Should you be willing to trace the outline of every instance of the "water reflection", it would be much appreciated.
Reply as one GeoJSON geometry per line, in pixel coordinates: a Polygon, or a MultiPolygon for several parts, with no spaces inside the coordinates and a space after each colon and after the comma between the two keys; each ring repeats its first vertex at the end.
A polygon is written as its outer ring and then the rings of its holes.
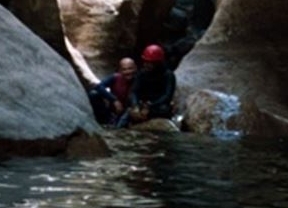
{"type": "Polygon", "coordinates": [[[108,158],[95,161],[80,161],[57,158],[48,158],[26,159],[16,158],[1,164],[0,171],[0,185],[1,203],[0,207],[64,207],[106,207],[129,207],[133,208],[138,207],[161,207],[161,202],[156,199],[151,199],[141,195],[137,195],[133,189],[125,184],[124,177],[134,170],[139,168],[138,163],[138,158],[142,151],[146,151],[145,144],[150,141],[144,139],[133,142],[128,138],[121,141],[122,140],[109,141],[115,154],[112,158],[108,158]],[[138,146],[140,148],[133,148],[138,146]]]}
{"type": "Polygon", "coordinates": [[[242,140],[241,147],[237,155],[237,174],[234,175],[233,179],[237,182],[238,188],[238,201],[243,207],[247,206],[262,207],[288,207],[287,199],[288,187],[287,179],[288,173],[288,164],[287,155],[285,149],[287,149],[287,139],[284,140],[275,138],[266,140],[262,138],[246,138],[242,140]]]}
{"type": "Polygon", "coordinates": [[[287,201],[288,185],[287,179],[288,169],[287,156],[283,150],[287,149],[287,142],[282,142],[274,138],[268,139],[252,137],[228,141],[205,137],[196,139],[187,135],[182,134],[175,137],[171,137],[159,140],[158,149],[165,150],[165,156],[154,158],[142,158],[142,165],[150,167],[154,174],[150,174],[140,171],[135,171],[133,175],[129,177],[128,183],[145,196],[155,197],[162,200],[165,208],[216,207],[227,207],[232,208],[249,207],[288,207],[287,201]]]}
{"type": "Polygon", "coordinates": [[[153,170],[154,178],[148,180],[144,180],[152,176],[145,173],[134,173],[134,177],[130,178],[130,184],[138,185],[137,189],[142,191],[150,187],[152,190],[146,190],[146,194],[152,194],[157,197],[162,199],[165,203],[165,207],[174,208],[179,207],[183,208],[187,207],[235,207],[235,198],[233,194],[233,183],[230,177],[232,171],[234,158],[231,157],[234,147],[234,143],[226,143],[207,138],[199,138],[195,140],[184,135],[183,134],[180,138],[178,134],[177,139],[173,137],[167,138],[159,141],[158,148],[165,150],[164,156],[156,159],[150,158],[142,158],[142,162],[153,170]],[[133,183],[135,179],[139,183],[133,183]]]}
{"type": "Polygon", "coordinates": [[[261,207],[288,207],[288,184],[287,179],[288,175],[287,144],[286,139],[279,140],[275,139],[264,140],[263,138],[244,138],[240,140],[225,141],[204,136],[197,136],[189,134],[140,134],[133,132],[125,137],[125,133],[119,138],[111,138],[107,141],[114,152],[113,157],[94,161],[85,161],[69,160],[62,158],[48,158],[26,159],[16,158],[1,164],[0,169],[0,207],[37,207],[46,208],[50,207],[119,208],[164,208],[219,207],[224,208],[261,207]]]}

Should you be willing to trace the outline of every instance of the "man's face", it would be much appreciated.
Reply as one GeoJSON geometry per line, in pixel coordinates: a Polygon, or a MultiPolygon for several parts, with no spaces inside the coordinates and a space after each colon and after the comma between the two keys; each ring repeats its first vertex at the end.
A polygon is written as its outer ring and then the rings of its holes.
{"type": "Polygon", "coordinates": [[[119,71],[123,76],[126,80],[130,80],[133,79],[134,75],[135,75],[136,71],[137,68],[135,63],[132,61],[124,61],[120,63],[120,66],[119,71]]]}

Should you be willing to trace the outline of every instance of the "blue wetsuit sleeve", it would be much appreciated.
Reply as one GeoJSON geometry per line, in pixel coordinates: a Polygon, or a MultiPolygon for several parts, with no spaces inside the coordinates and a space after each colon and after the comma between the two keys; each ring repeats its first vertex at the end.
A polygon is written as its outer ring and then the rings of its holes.
{"type": "Polygon", "coordinates": [[[112,93],[107,90],[107,88],[111,88],[111,87],[115,81],[115,75],[113,75],[115,74],[111,75],[101,81],[95,88],[95,89],[102,97],[106,99],[110,102],[113,102],[117,100],[117,97],[112,93]]]}
{"type": "Polygon", "coordinates": [[[174,73],[171,71],[170,71],[165,74],[165,77],[167,85],[165,91],[165,93],[160,97],[149,105],[151,107],[153,107],[161,105],[166,103],[170,103],[172,100],[174,93],[176,85],[176,79],[174,73]]]}

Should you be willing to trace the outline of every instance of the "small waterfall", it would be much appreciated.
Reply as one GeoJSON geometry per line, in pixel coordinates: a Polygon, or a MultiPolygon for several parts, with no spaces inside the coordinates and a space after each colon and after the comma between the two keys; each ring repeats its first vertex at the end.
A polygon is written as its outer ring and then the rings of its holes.
{"type": "Polygon", "coordinates": [[[232,130],[227,128],[227,123],[228,119],[240,113],[240,102],[237,96],[233,95],[229,95],[219,92],[213,92],[219,99],[219,101],[215,107],[214,111],[213,112],[214,115],[211,121],[213,126],[211,130],[211,134],[221,139],[227,140],[232,139],[238,138],[242,136],[242,131],[240,130],[232,130]]]}

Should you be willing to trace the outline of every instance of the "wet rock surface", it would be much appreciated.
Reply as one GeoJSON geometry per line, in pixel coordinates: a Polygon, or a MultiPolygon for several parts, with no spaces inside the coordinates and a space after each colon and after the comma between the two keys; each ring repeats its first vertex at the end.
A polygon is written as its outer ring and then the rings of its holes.
{"type": "Polygon", "coordinates": [[[232,95],[225,94],[220,92],[208,90],[200,90],[189,96],[186,103],[186,109],[182,123],[182,130],[203,134],[211,133],[211,134],[223,136],[219,134],[231,131],[230,133],[235,133],[235,137],[239,133],[244,130],[232,125],[228,127],[229,120],[246,112],[241,112],[240,106],[240,102],[236,96],[232,95]]]}
{"type": "Polygon", "coordinates": [[[180,131],[178,127],[172,121],[168,119],[159,118],[153,119],[152,119],[146,122],[134,125],[128,128],[130,129],[142,131],[151,131],[168,132],[178,132],[180,131]]]}
{"type": "Polygon", "coordinates": [[[287,120],[265,111],[261,111],[253,101],[249,100],[240,100],[237,96],[225,94],[220,92],[208,90],[200,90],[189,96],[186,103],[186,109],[182,123],[182,130],[203,134],[211,134],[218,137],[240,137],[246,135],[250,135],[262,137],[284,136],[288,134],[287,130],[288,124],[287,120]]]}
{"type": "Polygon", "coordinates": [[[13,140],[10,138],[0,138],[0,160],[5,160],[10,159],[14,157],[44,157],[51,156],[58,157],[60,156],[68,158],[88,159],[92,159],[106,157],[108,157],[112,154],[107,145],[104,141],[104,137],[96,134],[91,135],[80,129],[78,129],[68,135],[62,135],[53,139],[49,138],[39,138],[32,140],[24,139],[20,138],[17,140],[13,140]]]}

